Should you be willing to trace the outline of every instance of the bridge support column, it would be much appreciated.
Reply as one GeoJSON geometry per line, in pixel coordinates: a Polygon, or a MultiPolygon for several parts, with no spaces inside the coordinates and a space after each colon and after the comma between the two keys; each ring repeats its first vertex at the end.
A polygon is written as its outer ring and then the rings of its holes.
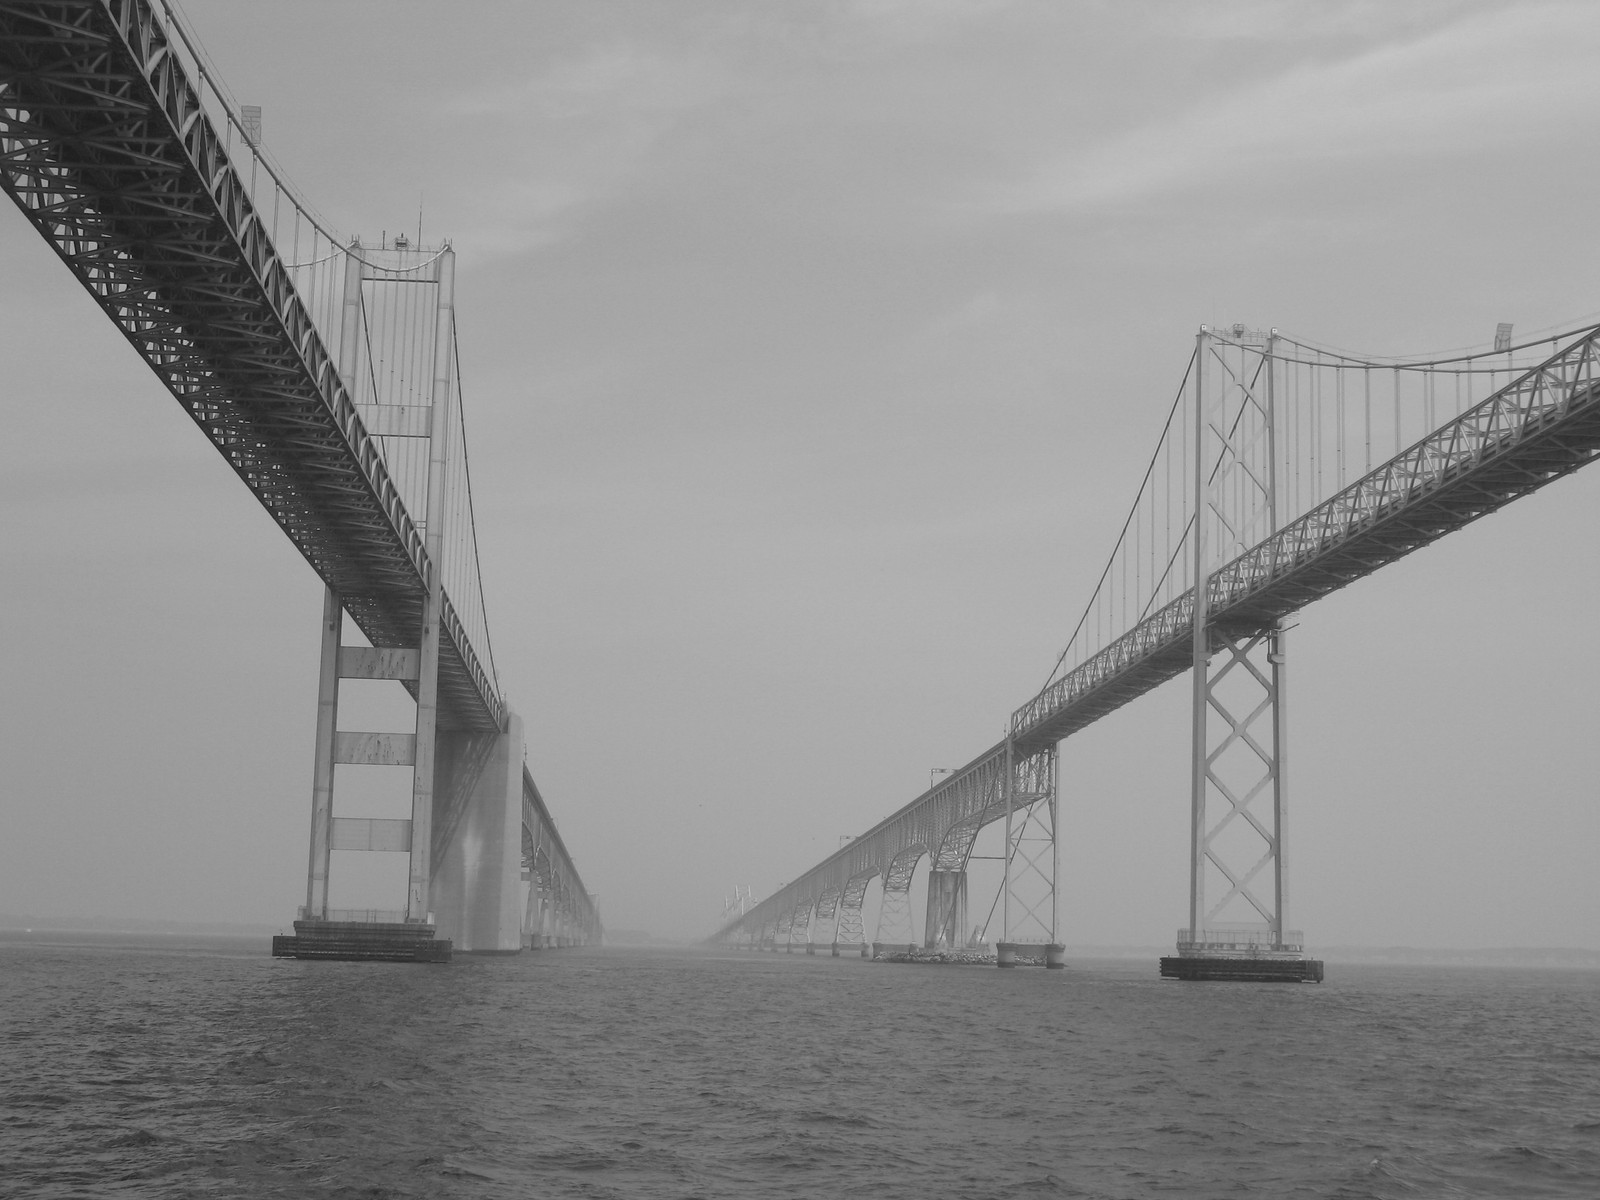
{"type": "Polygon", "coordinates": [[[408,910],[341,910],[330,907],[331,860],[334,849],[406,853],[416,861],[416,820],[334,816],[336,770],[339,764],[411,768],[414,795],[419,768],[417,734],[340,731],[337,726],[341,679],[416,681],[421,692],[419,650],[341,645],[344,613],[341,598],[331,587],[325,591],[321,636],[318,709],[313,777],[313,796],[306,901],[296,920],[294,936],[273,938],[274,956],[333,959],[379,959],[403,961],[448,961],[452,943],[435,937],[435,929],[427,914],[412,920],[408,910]]]}
{"type": "Polygon", "coordinates": [[[343,613],[339,595],[331,588],[325,588],[315,748],[312,816],[306,901],[301,915],[305,918],[327,918],[328,882],[331,853],[334,752],[337,724],[339,669],[343,613]]]}
{"type": "Polygon", "coordinates": [[[534,935],[535,940],[541,949],[550,948],[553,944],[553,914],[549,894],[542,894],[541,897],[538,923],[534,935]]]}
{"type": "Polygon", "coordinates": [[[1322,963],[1305,960],[1302,933],[1288,928],[1288,891],[1286,873],[1287,755],[1286,650],[1284,629],[1236,630],[1212,627],[1203,643],[1198,640],[1194,676],[1194,725],[1192,759],[1191,879],[1189,923],[1178,935],[1178,956],[1161,960],[1162,976],[1183,979],[1320,980],[1322,963]]]}
{"type": "MultiPolygon", "coordinates": [[[[425,430],[409,419],[394,421],[393,405],[361,405],[363,281],[367,277],[357,241],[346,258],[338,372],[365,419],[377,421],[385,436],[427,440],[426,510],[423,521],[423,597],[415,646],[341,646],[342,604],[353,600],[330,589],[325,597],[307,896],[295,937],[275,944],[274,953],[294,954],[317,933],[314,923],[342,919],[343,925],[416,926],[431,939],[434,929],[431,895],[435,855],[450,843],[451,829],[436,839],[434,822],[442,807],[448,823],[456,820],[477,784],[479,750],[492,733],[441,735],[437,722],[443,582],[441,577],[448,451],[453,422],[453,254],[447,246],[436,256],[433,297],[429,403],[425,430]],[[331,850],[403,851],[409,860],[404,911],[366,909],[344,913],[330,909],[328,896],[331,850]],[[334,817],[333,792],[335,764],[411,767],[410,819],[334,817]],[[339,679],[391,680],[409,684],[417,706],[414,727],[407,733],[340,732],[337,727],[339,679]]],[[[502,941],[476,918],[469,922],[458,914],[454,925],[471,931],[472,940],[502,941]]],[[[476,839],[484,835],[481,819],[467,822],[476,839]]]]}
{"type": "Polygon", "coordinates": [[[1187,979],[1298,978],[1321,978],[1321,965],[1304,961],[1302,936],[1289,929],[1286,873],[1287,725],[1284,625],[1216,622],[1211,611],[1212,573],[1237,552],[1280,529],[1276,440],[1275,330],[1264,336],[1235,327],[1231,338],[1200,327],[1194,373],[1194,438],[1193,551],[1190,901],[1187,926],[1178,933],[1178,956],[1161,960],[1162,976],[1187,979]]]}
{"type": "Polygon", "coordinates": [[[1063,948],[1057,940],[1057,886],[1059,870],[1057,768],[1057,746],[1025,754],[1008,740],[1003,781],[1006,809],[1005,826],[1006,848],[1002,886],[1002,933],[997,942],[997,966],[1008,967],[1026,963],[1056,969],[1064,965],[1063,948]]]}
{"type": "Polygon", "coordinates": [[[943,947],[957,949],[963,946],[967,940],[968,901],[966,872],[960,869],[950,870],[935,867],[929,871],[924,945],[928,950],[943,947]]]}
{"type": "Polygon", "coordinates": [[[520,893],[521,860],[523,723],[517,715],[509,713],[504,732],[489,736],[444,732],[439,739],[439,802],[435,806],[436,851],[429,890],[440,936],[451,938],[456,950],[513,953],[521,949],[522,907],[520,893]]]}

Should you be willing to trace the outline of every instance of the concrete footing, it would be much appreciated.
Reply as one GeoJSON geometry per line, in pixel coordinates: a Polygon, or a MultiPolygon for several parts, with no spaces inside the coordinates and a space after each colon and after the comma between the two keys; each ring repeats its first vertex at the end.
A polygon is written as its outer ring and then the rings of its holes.
{"type": "Polygon", "coordinates": [[[1323,961],[1297,958],[1234,957],[1178,955],[1160,958],[1160,977],[1190,981],[1248,982],[1322,982],[1324,977],[1323,961]]]}
{"type": "Polygon", "coordinates": [[[295,935],[272,938],[272,956],[290,958],[351,961],[425,962],[450,962],[453,942],[436,938],[435,926],[416,923],[373,923],[309,920],[298,920],[294,922],[295,935]]]}
{"type": "Polygon", "coordinates": [[[996,965],[1003,968],[1025,965],[1043,966],[1049,969],[1061,969],[1065,966],[1063,945],[1050,943],[1030,943],[998,942],[996,946],[996,965]]]}

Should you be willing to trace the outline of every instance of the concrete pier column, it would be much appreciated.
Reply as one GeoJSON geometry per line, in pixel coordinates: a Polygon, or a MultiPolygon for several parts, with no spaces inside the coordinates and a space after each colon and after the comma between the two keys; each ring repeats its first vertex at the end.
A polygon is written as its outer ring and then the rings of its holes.
{"type": "Polygon", "coordinates": [[[934,868],[929,871],[925,928],[925,948],[934,949],[940,946],[959,948],[965,944],[968,915],[967,902],[967,879],[964,870],[943,870],[934,868]]]}
{"type": "Polygon", "coordinates": [[[476,765],[474,753],[463,746],[467,735],[441,733],[440,777],[435,792],[439,800],[436,816],[442,839],[429,890],[440,937],[450,938],[457,951],[516,952],[522,948],[521,857],[523,724],[518,716],[509,713],[504,731],[495,737],[474,778],[461,778],[476,765]]]}

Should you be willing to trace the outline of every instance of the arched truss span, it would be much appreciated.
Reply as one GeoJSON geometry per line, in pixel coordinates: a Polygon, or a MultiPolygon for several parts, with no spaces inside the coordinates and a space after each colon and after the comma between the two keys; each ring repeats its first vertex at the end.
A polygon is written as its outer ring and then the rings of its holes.
{"type": "Polygon", "coordinates": [[[912,845],[895,856],[884,875],[883,900],[874,942],[909,945],[915,941],[910,902],[910,886],[916,868],[927,849],[921,845],[912,845]]]}
{"type": "Polygon", "coordinates": [[[877,867],[848,879],[841,893],[838,921],[834,941],[835,946],[862,946],[865,942],[862,913],[866,892],[870,881],[881,873],[877,867]]]}

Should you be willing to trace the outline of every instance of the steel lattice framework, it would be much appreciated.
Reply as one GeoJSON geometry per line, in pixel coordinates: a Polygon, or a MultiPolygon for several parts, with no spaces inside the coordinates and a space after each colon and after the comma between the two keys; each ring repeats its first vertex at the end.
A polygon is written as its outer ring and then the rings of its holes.
{"type": "MultiPolygon", "coordinates": [[[[422,538],[295,288],[221,137],[149,0],[0,1],[0,187],[4,188],[328,585],[375,647],[412,645],[421,622],[429,565],[422,538]]],[[[461,730],[498,729],[504,716],[504,703],[446,596],[443,604],[439,686],[440,725],[461,730]]]]}

